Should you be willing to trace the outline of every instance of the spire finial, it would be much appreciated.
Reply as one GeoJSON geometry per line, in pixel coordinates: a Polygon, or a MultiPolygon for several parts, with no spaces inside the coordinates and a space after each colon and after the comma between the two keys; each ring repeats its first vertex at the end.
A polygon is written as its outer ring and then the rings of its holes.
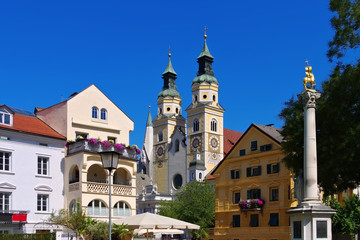
{"type": "Polygon", "coordinates": [[[203,29],[204,35],[204,39],[208,38],[207,37],[206,32],[208,29],[205,25],[204,27],[204,31],[203,29]]]}
{"type": "Polygon", "coordinates": [[[151,107],[149,104],[149,107],[148,105],[150,111],[151,107]]]}
{"type": "Polygon", "coordinates": [[[168,52],[169,59],[171,56],[171,49],[170,44],[168,50],[169,54],[168,52]]]}
{"type": "Polygon", "coordinates": [[[307,58],[305,62],[307,63],[307,66],[309,66],[309,62],[307,58]]]}

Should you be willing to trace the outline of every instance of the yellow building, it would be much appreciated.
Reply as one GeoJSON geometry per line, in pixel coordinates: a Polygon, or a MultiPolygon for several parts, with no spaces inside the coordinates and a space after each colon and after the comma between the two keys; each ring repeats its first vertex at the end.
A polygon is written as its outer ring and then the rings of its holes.
{"type": "MultiPolygon", "coordinates": [[[[123,148],[120,144],[129,145],[129,133],[134,129],[134,124],[132,120],[102,92],[94,85],[92,85],[82,91],[74,94],[67,100],[47,108],[36,108],[36,116],[45,122],[60,133],[67,137],[68,140],[85,139],[70,144],[67,149],[67,153],[62,165],[58,168],[63,172],[64,178],[64,209],[70,209],[75,208],[78,201],[89,216],[100,219],[107,219],[109,208],[111,209],[113,218],[121,218],[127,216],[136,214],[136,175],[137,163],[136,152],[132,149],[123,148]],[[108,171],[103,169],[101,160],[98,152],[107,147],[105,143],[116,143],[120,154],[117,169],[113,170],[111,180],[112,185],[110,190],[112,194],[111,206],[109,206],[109,198],[108,171]],[[100,143],[95,139],[101,139],[104,143],[100,143]]],[[[113,150],[116,146],[109,146],[113,150]]]]}
{"type": "Polygon", "coordinates": [[[223,239],[230,240],[249,240],[290,239],[290,235],[289,216],[285,213],[292,206],[296,206],[297,202],[293,197],[293,182],[291,177],[291,173],[281,161],[284,156],[281,147],[282,136],[279,129],[270,125],[266,126],[256,124],[252,124],[242,136],[223,160],[211,173],[216,179],[216,216],[214,234],[213,238],[217,240],[223,239]]]}

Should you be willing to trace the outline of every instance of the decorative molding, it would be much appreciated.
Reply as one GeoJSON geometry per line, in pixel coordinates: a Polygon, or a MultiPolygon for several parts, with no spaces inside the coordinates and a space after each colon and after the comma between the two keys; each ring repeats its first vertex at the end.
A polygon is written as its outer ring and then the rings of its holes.
{"type": "Polygon", "coordinates": [[[36,191],[41,191],[52,192],[53,190],[52,188],[46,185],[38,185],[33,189],[36,191]]]}
{"type": "Polygon", "coordinates": [[[0,185],[0,189],[4,189],[15,190],[16,188],[16,186],[7,182],[1,182],[0,185]]]}

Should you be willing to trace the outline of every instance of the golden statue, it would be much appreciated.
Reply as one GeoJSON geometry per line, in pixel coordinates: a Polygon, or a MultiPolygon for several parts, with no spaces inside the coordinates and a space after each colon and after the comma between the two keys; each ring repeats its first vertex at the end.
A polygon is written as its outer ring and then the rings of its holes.
{"type": "MultiPolygon", "coordinates": [[[[306,77],[303,78],[304,89],[305,88],[307,90],[314,90],[315,84],[316,86],[314,74],[312,72],[312,67],[308,65],[308,66],[305,67],[306,77]],[[310,88],[307,87],[307,84],[310,84],[310,88]]],[[[309,62],[307,61],[306,61],[307,63],[309,62]]]]}

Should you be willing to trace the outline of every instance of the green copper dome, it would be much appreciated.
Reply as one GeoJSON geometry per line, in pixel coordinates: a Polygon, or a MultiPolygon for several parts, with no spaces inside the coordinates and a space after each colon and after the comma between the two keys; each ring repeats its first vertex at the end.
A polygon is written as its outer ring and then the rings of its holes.
{"type": "Polygon", "coordinates": [[[178,91],[174,89],[166,89],[162,91],[158,94],[158,97],[168,97],[166,96],[173,97],[179,97],[180,99],[180,95],[178,91]]]}
{"type": "Polygon", "coordinates": [[[205,82],[212,84],[210,83],[214,83],[218,84],[218,82],[216,78],[214,76],[206,74],[205,74],[195,77],[192,83],[192,84],[196,83],[200,83],[205,82]]]}

